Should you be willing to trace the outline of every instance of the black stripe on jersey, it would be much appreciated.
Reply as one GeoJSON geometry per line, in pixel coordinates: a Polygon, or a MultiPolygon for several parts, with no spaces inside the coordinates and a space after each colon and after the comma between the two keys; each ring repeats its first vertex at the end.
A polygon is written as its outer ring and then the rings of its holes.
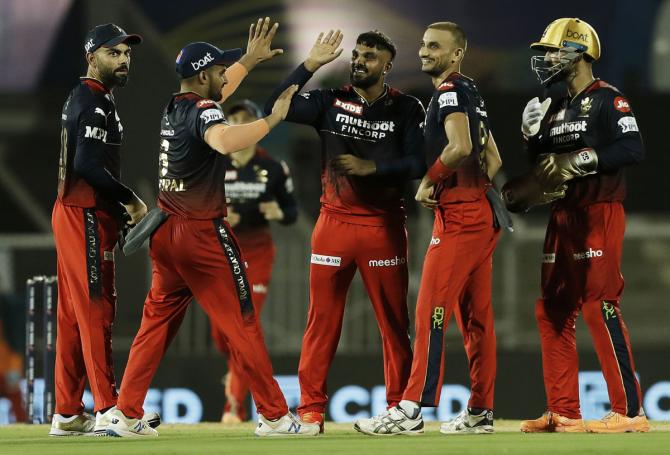
{"type": "Polygon", "coordinates": [[[98,228],[98,220],[94,208],[85,208],[83,212],[85,232],[86,256],[87,272],[89,292],[89,297],[98,297],[102,296],[102,276],[100,252],[100,242],[98,228]]]}
{"type": "Polygon", "coordinates": [[[430,322],[431,326],[428,350],[428,355],[426,372],[426,376],[421,398],[421,406],[437,406],[437,396],[441,366],[443,358],[444,337],[444,307],[436,307],[430,317],[430,322]]]}
{"type": "Polygon", "coordinates": [[[621,314],[615,306],[611,302],[602,301],[602,315],[610,337],[618,365],[626,397],[627,413],[627,417],[634,417],[638,415],[640,407],[640,402],[637,390],[637,380],[630,360],[632,356],[622,328],[621,314]]]}
{"type": "Polygon", "coordinates": [[[241,312],[243,316],[248,316],[253,314],[254,310],[251,298],[251,289],[248,282],[241,257],[238,250],[237,245],[233,242],[228,233],[224,223],[221,219],[214,219],[213,222],[220,242],[229,264],[241,308],[241,312]]]}

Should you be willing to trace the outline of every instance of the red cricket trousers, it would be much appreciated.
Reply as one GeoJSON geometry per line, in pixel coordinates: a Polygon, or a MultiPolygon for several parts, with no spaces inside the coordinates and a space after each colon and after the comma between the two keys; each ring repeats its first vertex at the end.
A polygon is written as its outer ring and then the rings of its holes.
{"type": "Polygon", "coordinates": [[[444,338],[445,330],[453,311],[462,334],[468,359],[471,384],[471,395],[468,407],[493,409],[496,368],[496,343],[493,311],[491,301],[492,273],[492,256],[500,232],[493,227],[493,215],[486,197],[474,202],[446,204],[435,209],[435,220],[431,242],[425,257],[416,310],[414,356],[410,378],[402,399],[418,402],[423,406],[438,407],[444,376],[444,338]]]}
{"type": "Polygon", "coordinates": [[[112,355],[112,329],[116,303],[114,256],[113,251],[118,239],[117,221],[105,211],[64,205],[58,199],[53,207],[52,222],[57,254],[58,294],[57,329],[55,373],[55,412],[61,414],[80,414],[84,410],[82,398],[87,377],[94,399],[95,412],[117,404],[117,396],[112,355]]]}
{"type": "Polygon", "coordinates": [[[142,406],[152,379],[164,354],[182,322],[189,304],[194,297],[228,341],[231,354],[249,380],[249,385],[259,413],[272,420],[286,414],[288,410],[283,394],[274,378],[271,363],[264,341],[262,331],[251,301],[251,292],[238,246],[227,223],[223,219],[205,220],[187,219],[172,215],[152,235],[150,250],[152,262],[152,285],[145,302],[141,325],[132,345],[119,396],[118,408],[129,417],[140,418],[143,414],[142,406]]]}
{"type": "Polygon", "coordinates": [[[549,410],[573,419],[580,418],[578,375],[579,368],[576,344],[575,322],[580,310],[589,329],[608,389],[612,410],[631,417],[638,415],[641,405],[641,390],[635,374],[635,367],[627,328],[623,320],[619,305],[624,283],[620,268],[625,222],[624,210],[620,202],[605,202],[577,208],[561,209],[555,208],[552,212],[545,239],[542,269],[542,297],[536,301],[536,317],[541,339],[544,380],[549,410]]]}
{"type": "Polygon", "coordinates": [[[314,411],[324,413],[327,400],[327,376],[340,338],[347,293],[356,270],[359,269],[373,307],[382,337],[384,362],[384,373],[388,406],[396,405],[400,400],[409,375],[412,356],[408,330],[409,322],[406,299],[408,282],[407,259],[407,236],[403,220],[383,226],[369,226],[342,221],[322,211],[315,226],[312,237],[312,254],[310,268],[310,303],[306,330],[304,335],[298,373],[301,390],[300,412],[314,411]]]}
{"type": "MultiPolygon", "coordinates": [[[[246,272],[248,281],[252,291],[252,302],[258,319],[267,297],[276,250],[270,236],[267,242],[259,243],[244,243],[241,239],[239,242],[241,250],[247,265],[246,272]]],[[[247,420],[247,411],[243,404],[249,391],[249,380],[244,373],[242,367],[237,360],[230,355],[230,347],[225,335],[212,323],[211,327],[213,340],[218,350],[228,358],[228,372],[225,387],[226,402],[224,406],[224,412],[230,412],[236,415],[243,421],[247,420]]]]}

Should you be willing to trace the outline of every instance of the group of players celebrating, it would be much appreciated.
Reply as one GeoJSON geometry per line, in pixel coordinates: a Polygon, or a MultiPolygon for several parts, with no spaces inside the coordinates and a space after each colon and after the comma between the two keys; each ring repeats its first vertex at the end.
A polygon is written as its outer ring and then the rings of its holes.
{"type": "Polygon", "coordinates": [[[58,256],[59,311],[56,362],[56,408],[50,435],[93,434],[126,437],[157,436],[158,415],[144,414],[142,405],[154,375],[194,296],[210,318],[217,347],[229,357],[224,423],[246,419],[242,404],[249,388],[258,410],[258,436],[299,436],[323,434],[327,394],[327,377],[340,337],[347,291],[358,268],[370,298],[383,340],[384,371],[388,409],[379,415],[354,421],[355,430],[372,436],[424,433],[421,406],[438,406],[444,375],[444,332],[453,313],[461,332],[469,362],[471,393],[467,408],[440,428],[441,433],[493,433],[496,345],[491,301],[492,257],[507,211],[524,212],[537,205],[552,203],[542,262],[542,296],[535,305],[541,340],[547,410],[539,419],[522,421],[521,432],[605,432],[648,431],[627,331],[619,308],[623,285],[620,269],[624,224],[624,167],[639,162],[645,153],[630,102],[615,88],[592,76],[592,63],[600,57],[600,43],[594,28],[578,18],[554,20],[531,47],[544,53],[531,61],[543,85],[565,84],[561,96],[530,100],[522,115],[522,131],[532,168],[525,174],[510,180],[498,194],[490,183],[502,164],[483,100],[473,80],[459,73],[468,46],[465,32],[454,22],[437,22],[426,27],[419,49],[421,71],[431,77],[434,91],[426,112],[419,100],[387,85],[384,78],[392,69],[397,47],[379,30],[359,34],[350,59],[350,86],[298,93],[315,72],[342,54],[340,30],[319,34],[306,59],[275,90],[262,110],[247,99],[223,111],[222,105],[256,65],[283,53],[270,47],[278,27],[265,18],[250,26],[247,49],[222,50],[205,42],[188,43],[175,59],[181,89],[171,97],[161,119],[157,208],[149,212],[142,199],[120,182],[120,149],[123,133],[112,90],[127,83],[131,48],[142,40],[112,24],[96,26],[84,40],[88,73],[72,91],[63,108],[58,195],[52,216],[58,256]],[[296,416],[291,413],[274,377],[258,316],[269,285],[274,247],[267,222],[292,223],[298,216],[288,169],[256,144],[282,120],[314,126],[321,140],[322,172],[321,211],[311,239],[309,312],[298,372],[302,395],[296,416]],[[131,227],[129,237],[151,237],[152,283],[118,394],[111,358],[111,334],[116,298],[114,283],[114,249],[126,227],[131,227]],[[407,299],[408,269],[403,184],[421,178],[415,200],[434,212],[435,222],[424,262],[416,312],[414,348],[410,345],[407,299]],[[575,318],[583,311],[608,387],[612,411],[600,421],[583,422],[579,408],[575,318]],[[94,396],[95,416],[84,413],[81,399],[87,378],[94,396]]]}

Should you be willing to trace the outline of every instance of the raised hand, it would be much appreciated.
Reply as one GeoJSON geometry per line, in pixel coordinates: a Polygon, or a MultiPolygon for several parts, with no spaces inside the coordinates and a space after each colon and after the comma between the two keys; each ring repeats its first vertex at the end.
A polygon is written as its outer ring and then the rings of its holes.
{"type": "Polygon", "coordinates": [[[280,118],[280,120],[284,120],[289,110],[292,98],[298,90],[298,85],[294,84],[285,89],[275,102],[272,111],[272,115],[278,115],[280,118]]]}
{"type": "Polygon", "coordinates": [[[271,49],[272,41],[279,26],[276,22],[270,28],[270,17],[259,18],[257,22],[250,25],[248,42],[246,52],[239,61],[244,65],[248,71],[251,71],[257,64],[274,57],[283,53],[283,49],[271,49]]]}
{"type": "Polygon", "coordinates": [[[341,55],[343,49],[339,47],[343,39],[343,35],[339,29],[335,31],[331,30],[324,36],[323,31],[319,34],[307,58],[303,64],[308,71],[313,72],[317,70],[322,66],[334,60],[341,55]]]}

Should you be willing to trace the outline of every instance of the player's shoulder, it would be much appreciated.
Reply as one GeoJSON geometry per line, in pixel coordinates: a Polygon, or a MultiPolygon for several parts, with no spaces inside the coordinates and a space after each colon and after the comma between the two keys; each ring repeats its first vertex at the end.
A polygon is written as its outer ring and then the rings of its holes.
{"type": "Polygon", "coordinates": [[[400,90],[389,86],[388,90],[388,94],[389,98],[393,100],[403,107],[412,108],[410,107],[419,106],[423,109],[423,105],[419,99],[411,95],[407,94],[400,90]]]}
{"type": "Polygon", "coordinates": [[[627,97],[616,87],[604,81],[597,79],[585,92],[585,96],[586,96],[602,100],[600,106],[613,108],[623,113],[627,113],[631,111],[630,104],[627,97]]]}
{"type": "Polygon", "coordinates": [[[94,79],[86,78],[82,78],[78,84],[73,89],[71,93],[70,102],[71,106],[83,111],[91,108],[103,110],[106,115],[113,106],[112,96],[109,91],[105,88],[103,84],[94,79]]]}

